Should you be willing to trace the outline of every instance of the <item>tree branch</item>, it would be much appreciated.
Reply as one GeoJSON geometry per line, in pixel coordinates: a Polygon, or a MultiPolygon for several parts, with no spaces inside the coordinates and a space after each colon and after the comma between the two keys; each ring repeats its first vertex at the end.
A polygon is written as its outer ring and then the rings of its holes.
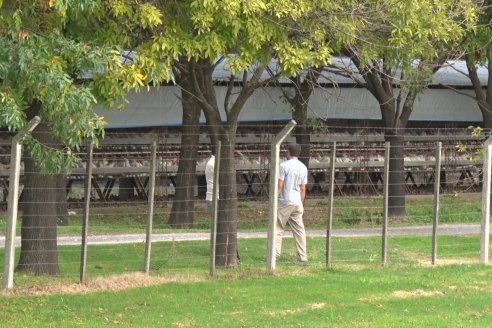
{"type": "MultiPolygon", "coordinates": [[[[343,76],[341,77],[346,77],[354,81],[357,85],[362,86],[366,86],[366,81],[364,80],[360,80],[356,75],[357,73],[350,69],[346,67],[341,67],[334,65],[329,64],[328,67],[333,69],[326,70],[336,75],[343,76]]],[[[322,76],[333,83],[334,84],[338,84],[334,81],[330,79],[323,74],[321,72],[320,76],[322,76]]]]}
{"type": "Polygon", "coordinates": [[[485,96],[482,90],[482,88],[480,80],[478,76],[477,70],[475,65],[475,61],[471,58],[469,54],[467,54],[466,56],[465,54],[466,63],[469,73],[469,77],[475,92],[477,101],[480,102],[484,102],[485,100],[485,96]]]}
{"type": "Polygon", "coordinates": [[[420,90],[415,90],[411,92],[409,92],[404,102],[399,120],[400,122],[400,126],[402,127],[406,127],[410,117],[411,113],[413,112],[413,108],[417,95],[421,92],[422,88],[418,89],[420,90]]]}
{"type": "Polygon", "coordinates": [[[391,71],[385,67],[385,63],[383,58],[383,62],[381,67],[377,66],[379,70],[381,83],[384,90],[386,94],[391,95],[393,94],[393,76],[391,71]]]}
{"type": "Polygon", "coordinates": [[[190,74],[194,90],[195,96],[203,110],[211,112],[215,110],[214,109],[213,106],[209,104],[200,87],[196,74],[196,68],[194,64],[190,63],[190,74]]]}
{"type": "Polygon", "coordinates": [[[227,114],[229,111],[229,101],[233,88],[234,84],[235,76],[231,73],[229,80],[225,97],[224,102],[224,109],[227,114]]]}
{"type": "Polygon", "coordinates": [[[243,107],[245,103],[254,91],[254,90],[263,84],[259,83],[262,74],[265,70],[265,65],[258,65],[255,69],[250,80],[245,83],[244,84],[244,80],[247,79],[247,71],[243,75],[243,86],[240,92],[238,97],[235,101],[230,110],[227,114],[229,123],[230,121],[236,122],[240,112],[243,107]]]}
{"type": "Polygon", "coordinates": [[[456,92],[456,93],[470,98],[477,102],[478,102],[478,100],[477,98],[457,89],[452,87],[448,85],[445,85],[441,83],[440,82],[439,86],[444,87],[453,91],[456,92]]]}

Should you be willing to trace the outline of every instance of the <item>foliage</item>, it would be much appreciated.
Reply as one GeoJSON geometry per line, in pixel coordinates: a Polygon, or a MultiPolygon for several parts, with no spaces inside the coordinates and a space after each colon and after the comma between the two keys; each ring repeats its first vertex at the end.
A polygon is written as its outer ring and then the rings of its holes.
{"type": "Polygon", "coordinates": [[[131,34],[163,23],[158,9],[143,1],[117,0],[109,1],[85,0],[81,1],[59,0],[40,0],[36,1],[4,1],[0,8],[0,80],[0,126],[16,131],[23,127],[33,115],[40,115],[41,121],[49,124],[53,138],[64,145],[63,154],[55,154],[32,138],[27,144],[43,170],[60,172],[75,161],[67,158],[87,139],[96,141],[103,135],[104,117],[96,115],[93,108],[98,104],[111,106],[125,98],[129,89],[138,89],[150,83],[157,83],[170,77],[170,70],[142,55],[130,53],[128,65],[122,61],[123,48],[130,45],[131,34]],[[35,104],[40,104],[40,112],[32,112],[35,104]]]}
{"type": "Polygon", "coordinates": [[[448,0],[430,1],[392,0],[388,1],[368,0],[361,4],[360,12],[366,19],[366,24],[359,32],[356,42],[347,45],[347,52],[363,75],[363,79],[356,77],[357,82],[365,85],[378,101],[381,107],[383,119],[387,127],[405,127],[413,108],[413,103],[422,89],[426,88],[431,79],[432,74],[448,57],[452,57],[458,46],[462,42],[464,35],[475,27],[477,16],[477,8],[473,0],[448,0]],[[394,90],[394,86],[400,86],[399,91],[394,90]]]}
{"type": "Polygon", "coordinates": [[[478,12],[478,23],[476,27],[468,32],[466,36],[465,41],[462,46],[462,48],[469,57],[469,60],[484,66],[491,60],[492,43],[491,39],[492,31],[492,1],[490,0],[480,1],[481,5],[478,12]]]}
{"type": "MultiPolygon", "coordinates": [[[[481,147],[469,147],[465,144],[459,142],[455,147],[458,153],[462,154],[466,154],[468,160],[472,162],[476,161],[483,158],[484,149],[481,147]]],[[[469,126],[468,129],[470,131],[470,135],[478,139],[485,139],[484,133],[484,129],[479,126],[469,126]]]]}
{"type": "Polygon", "coordinates": [[[169,61],[182,55],[191,60],[206,60],[213,63],[219,58],[225,55],[228,59],[227,64],[235,74],[250,69],[252,65],[259,64],[267,65],[274,56],[287,77],[297,73],[300,69],[310,66],[322,66],[327,64],[334,49],[339,47],[357,27],[352,21],[342,14],[345,9],[345,1],[285,0],[264,0],[246,1],[230,0],[224,1],[212,0],[208,1],[188,0],[177,3],[173,1],[160,1],[160,7],[164,14],[165,28],[156,34],[149,46],[153,51],[169,61]],[[338,36],[333,38],[326,38],[328,34],[338,36]],[[322,10],[328,14],[320,14],[322,10]],[[320,16],[317,20],[313,16],[320,16]]]}
{"type": "MultiPolygon", "coordinates": [[[[468,32],[462,45],[461,50],[464,54],[468,71],[468,76],[473,87],[477,104],[482,113],[483,123],[485,128],[492,128],[492,37],[492,0],[486,0],[481,2],[478,23],[476,28],[468,32]],[[488,83],[483,83],[479,77],[478,72],[478,65],[488,70],[488,83]]],[[[456,92],[461,93],[460,91],[455,90],[456,92]]]]}
{"type": "Polygon", "coordinates": [[[433,1],[390,0],[390,1],[369,0],[365,3],[370,23],[361,33],[359,40],[355,45],[362,67],[372,64],[375,59],[384,59],[385,68],[390,69],[401,68],[405,75],[413,69],[415,60],[430,61],[434,60],[441,56],[443,50],[452,50],[453,46],[460,42],[468,29],[474,28],[477,15],[474,1],[468,0],[459,0],[449,1],[445,0],[433,1]]]}

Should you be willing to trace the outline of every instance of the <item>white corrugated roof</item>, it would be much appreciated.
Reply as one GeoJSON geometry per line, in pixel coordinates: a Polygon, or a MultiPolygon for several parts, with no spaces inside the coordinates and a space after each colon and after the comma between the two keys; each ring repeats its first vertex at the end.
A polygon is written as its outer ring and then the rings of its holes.
{"type": "MultiPolygon", "coordinates": [[[[468,72],[465,61],[450,60],[445,63],[433,76],[431,85],[469,86],[471,86],[471,82],[467,76],[468,72]]],[[[331,65],[324,70],[322,75],[318,79],[319,84],[329,84],[333,83],[340,84],[353,84],[354,82],[351,78],[339,75],[344,71],[352,72],[356,78],[362,78],[357,68],[349,58],[345,57],[333,57],[331,65]]],[[[213,80],[220,82],[228,82],[231,72],[227,66],[227,60],[223,60],[217,66],[213,74],[213,80]]],[[[478,75],[483,85],[487,85],[489,70],[484,66],[478,66],[478,75]]],[[[280,71],[277,61],[273,60],[269,66],[272,72],[276,73],[280,71]]],[[[282,77],[278,80],[283,84],[289,84],[290,80],[286,77],[282,77]]],[[[242,74],[238,74],[234,77],[236,82],[241,82],[243,79],[242,74]]],[[[270,78],[269,72],[264,72],[262,76],[262,81],[270,78]]],[[[304,78],[306,74],[306,69],[299,74],[304,78]]],[[[254,67],[248,71],[252,72],[254,67]]]]}

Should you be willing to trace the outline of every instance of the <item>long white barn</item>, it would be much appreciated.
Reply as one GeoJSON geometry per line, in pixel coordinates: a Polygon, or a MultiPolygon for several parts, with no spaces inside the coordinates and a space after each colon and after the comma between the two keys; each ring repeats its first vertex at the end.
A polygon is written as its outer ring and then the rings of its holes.
{"type": "MultiPolygon", "coordinates": [[[[466,66],[462,61],[449,62],[434,75],[432,84],[418,97],[414,110],[410,119],[414,121],[459,122],[479,122],[483,119],[474,99],[458,93],[445,86],[450,86],[470,95],[474,96],[470,81],[466,75],[467,71],[466,66]]],[[[374,97],[365,88],[357,87],[351,79],[328,72],[317,80],[323,87],[317,88],[309,101],[309,117],[324,119],[347,119],[376,120],[381,118],[378,104],[374,97]]],[[[168,126],[180,125],[182,121],[182,109],[180,99],[180,87],[166,85],[137,93],[133,92],[128,95],[129,102],[122,111],[116,111],[99,109],[98,113],[106,117],[108,124],[108,128],[126,128],[168,126]]],[[[280,87],[271,86],[255,91],[245,105],[239,117],[241,122],[287,120],[292,118],[290,106],[285,100],[280,87]]],[[[223,83],[229,80],[230,73],[222,62],[214,72],[214,80],[218,83],[215,87],[219,106],[222,106],[227,88],[223,83]]],[[[355,70],[349,60],[337,58],[333,62],[339,67],[344,64],[346,68],[355,70]]],[[[480,80],[486,85],[489,71],[484,67],[480,67],[478,71],[480,80]]],[[[288,79],[281,79],[281,84],[284,92],[294,92],[288,79]]],[[[201,122],[206,122],[202,113],[201,122]]]]}

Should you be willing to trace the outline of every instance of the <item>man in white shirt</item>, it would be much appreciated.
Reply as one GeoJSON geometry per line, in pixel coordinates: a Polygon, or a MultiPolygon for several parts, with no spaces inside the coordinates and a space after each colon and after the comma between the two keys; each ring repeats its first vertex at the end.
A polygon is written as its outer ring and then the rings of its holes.
{"type": "Polygon", "coordinates": [[[306,188],[308,176],[306,166],[298,160],[301,150],[300,144],[292,144],[288,146],[288,160],[284,162],[280,165],[278,185],[279,198],[278,215],[276,228],[277,230],[275,245],[277,258],[281,255],[282,238],[287,222],[288,222],[292,230],[295,241],[298,256],[300,263],[307,263],[306,242],[306,236],[303,221],[304,203],[306,192],[306,188]]]}
{"type": "Polygon", "coordinates": [[[214,174],[215,160],[215,156],[211,154],[211,158],[208,161],[205,168],[205,175],[207,184],[206,199],[207,206],[212,216],[213,216],[213,192],[214,174]]]}

